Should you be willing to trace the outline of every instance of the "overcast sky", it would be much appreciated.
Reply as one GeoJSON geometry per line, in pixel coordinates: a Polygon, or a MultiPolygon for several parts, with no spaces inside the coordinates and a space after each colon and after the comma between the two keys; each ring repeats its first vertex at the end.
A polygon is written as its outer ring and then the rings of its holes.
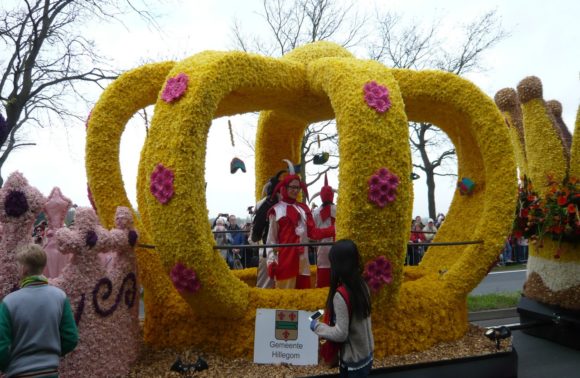
{"type": "MultiPolygon", "coordinates": [[[[497,9],[505,29],[512,35],[487,53],[481,63],[487,70],[466,76],[491,97],[502,87],[515,87],[522,78],[531,75],[539,76],[544,84],[544,98],[561,100],[564,110],[564,121],[572,132],[580,96],[580,29],[576,20],[580,12],[580,2],[571,0],[535,1],[425,1],[413,0],[376,2],[364,0],[356,2],[362,12],[374,13],[375,8],[397,12],[406,20],[429,25],[437,18],[450,40],[457,38],[461,24],[475,18],[492,9],[497,9]]],[[[126,28],[118,24],[102,25],[87,25],[89,35],[103,54],[110,57],[113,67],[127,69],[139,66],[144,62],[183,58],[205,50],[227,50],[232,48],[231,26],[235,16],[239,20],[244,31],[250,33],[265,33],[265,24],[257,13],[262,13],[261,0],[199,0],[182,2],[170,1],[160,2],[156,9],[163,32],[154,31],[132,17],[125,20],[126,28]]],[[[53,186],[59,186],[64,194],[80,205],[88,205],[84,164],[85,131],[82,122],[52,129],[28,130],[27,137],[39,145],[12,153],[2,171],[5,178],[10,171],[19,170],[47,196],[53,186]]],[[[244,218],[247,206],[253,205],[254,163],[252,155],[239,138],[252,119],[247,117],[230,117],[236,133],[236,147],[230,145],[226,118],[214,121],[208,139],[206,164],[207,204],[210,217],[221,212],[235,213],[244,218]],[[235,156],[242,158],[248,169],[247,173],[229,174],[229,162],[235,156]]],[[[137,121],[128,125],[123,137],[120,157],[126,189],[133,204],[136,197],[135,183],[140,151],[144,137],[144,127],[137,121]]],[[[454,189],[454,180],[438,181],[437,194],[438,212],[446,212],[454,189]]],[[[414,215],[427,215],[426,189],[422,179],[415,181],[414,215]]],[[[95,90],[93,95],[95,102],[100,93],[95,90]]],[[[331,184],[336,185],[336,177],[331,177],[331,184]]]]}

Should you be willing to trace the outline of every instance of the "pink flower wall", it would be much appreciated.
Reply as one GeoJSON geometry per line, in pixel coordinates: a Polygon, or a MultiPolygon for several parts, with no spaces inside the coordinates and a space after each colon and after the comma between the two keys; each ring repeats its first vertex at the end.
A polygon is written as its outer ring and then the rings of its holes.
{"type": "Polygon", "coordinates": [[[0,191],[0,224],[3,230],[0,246],[0,299],[17,287],[18,279],[14,251],[20,245],[32,242],[32,228],[37,215],[45,208],[49,212],[56,202],[60,204],[54,208],[56,217],[51,226],[50,242],[56,250],[69,257],[70,261],[58,276],[49,280],[50,284],[61,288],[67,293],[79,330],[79,343],[76,349],[61,360],[59,371],[61,377],[110,377],[126,375],[139,354],[139,285],[137,279],[134,249],[138,236],[134,230],[131,210],[121,207],[117,209],[115,228],[109,231],[101,227],[93,208],[77,208],[75,216],[75,221],[71,228],[54,226],[61,223],[62,201],[69,203],[57,188],[52,192],[49,201],[37,190],[29,185],[25,178],[19,173],[12,173],[0,191]],[[105,267],[98,256],[104,252],[111,256],[111,262],[105,267]]]}

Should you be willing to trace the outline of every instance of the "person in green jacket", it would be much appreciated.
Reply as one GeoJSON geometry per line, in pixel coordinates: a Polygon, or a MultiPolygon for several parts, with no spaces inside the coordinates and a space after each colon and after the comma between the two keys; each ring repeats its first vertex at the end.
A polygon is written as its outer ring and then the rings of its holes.
{"type": "Polygon", "coordinates": [[[16,256],[21,280],[20,289],[6,296],[0,304],[0,369],[10,378],[49,378],[58,377],[58,369],[60,358],[74,349],[78,342],[78,332],[69,301],[64,291],[48,284],[47,278],[41,275],[46,264],[46,253],[39,245],[29,244],[18,249],[16,256]]]}

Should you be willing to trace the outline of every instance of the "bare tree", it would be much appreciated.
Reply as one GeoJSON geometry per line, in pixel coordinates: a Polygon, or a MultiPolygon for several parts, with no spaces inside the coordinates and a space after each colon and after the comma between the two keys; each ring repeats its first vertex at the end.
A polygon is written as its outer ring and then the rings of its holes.
{"type": "MultiPolygon", "coordinates": [[[[401,18],[395,14],[378,15],[378,39],[369,45],[369,53],[370,57],[393,67],[417,69],[435,68],[461,75],[470,72],[482,69],[481,64],[482,55],[509,35],[501,26],[501,21],[495,10],[491,11],[463,27],[463,38],[458,46],[448,42],[437,34],[439,27],[437,23],[422,29],[416,24],[401,26],[401,18]]],[[[424,173],[428,191],[428,203],[429,217],[436,218],[435,176],[457,176],[449,171],[452,162],[456,162],[455,150],[443,131],[429,123],[415,123],[410,123],[410,143],[414,158],[413,166],[424,173]]]]}
{"type": "MultiPolygon", "coordinates": [[[[82,92],[82,84],[89,83],[102,87],[105,82],[116,77],[115,73],[106,67],[104,59],[96,53],[94,43],[79,32],[80,25],[96,18],[106,21],[113,20],[120,21],[120,16],[127,12],[135,12],[150,25],[155,25],[154,20],[147,11],[139,10],[128,0],[123,4],[116,0],[20,0],[13,8],[0,11],[0,101],[6,113],[5,125],[0,132],[0,171],[11,152],[20,147],[35,144],[20,142],[18,136],[25,126],[52,126],[57,119],[63,122],[84,120],[85,116],[77,114],[70,106],[71,99],[87,101],[82,92]]],[[[0,186],[4,183],[0,173],[0,186]]]]}
{"type": "MultiPolygon", "coordinates": [[[[234,20],[232,27],[233,43],[235,48],[250,52],[256,52],[271,56],[281,56],[299,46],[308,43],[324,40],[329,40],[347,47],[359,46],[365,37],[363,27],[367,20],[365,16],[361,16],[357,13],[353,3],[343,3],[331,0],[296,0],[292,1],[274,0],[264,0],[262,17],[266,23],[269,32],[267,38],[245,35],[238,20],[234,20]]],[[[309,180],[305,180],[308,186],[313,185],[327,172],[338,167],[337,158],[337,137],[333,122],[323,122],[309,125],[304,134],[301,145],[301,169],[302,177],[306,177],[307,166],[313,162],[315,154],[323,150],[328,153],[330,158],[321,169],[308,175],[309,180]]],[[[245,139],[245,144],[252,145],[245,139]]]]}
{"type": "Polygon", "coordinates": [[[325,145],[327,150],[328,159],[323,168],[308,176],[312,179],[306,181],[307,186],[313,185],[328,172],[338,168],[338,136],[334,127],[334,121],[327,121],[313,124],[306,129],[302,140],[301,147],[301,176],[306,178],[306,165],[314,162],[315,156],[321,152],[321,146],[325,145]]]}
{"type": "Polygon", "coordinates": [[[367,20],[365,16],[360,16],[354,7],[354,3],[344,3],[333,0],[295,0],[291,1],[277,0],[263,0],[263,13],[259,14],[264,20],[270,33],[266,39],[258,36],[248,36],[244,34],[239,21],[235,19],[232,26],[233,43],[234,47],[248,52],[255,52],[270,56],[281,56],[301,45],[317,41],[328,40],[333,41],[347,48],[359,45],[365,37],[363,27],[367,20]]]}

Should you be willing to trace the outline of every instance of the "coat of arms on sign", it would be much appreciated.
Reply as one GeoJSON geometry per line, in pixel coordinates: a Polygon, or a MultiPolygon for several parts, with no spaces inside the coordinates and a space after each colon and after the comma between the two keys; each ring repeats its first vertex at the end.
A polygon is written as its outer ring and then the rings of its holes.
{"type": "Polygon", "coordinates": [[[298,311],[276,310],[275,333],[275,338],[278,340],[282,340],[286,341],[291,340],[297,340],[298,336],[298,311]]]}

